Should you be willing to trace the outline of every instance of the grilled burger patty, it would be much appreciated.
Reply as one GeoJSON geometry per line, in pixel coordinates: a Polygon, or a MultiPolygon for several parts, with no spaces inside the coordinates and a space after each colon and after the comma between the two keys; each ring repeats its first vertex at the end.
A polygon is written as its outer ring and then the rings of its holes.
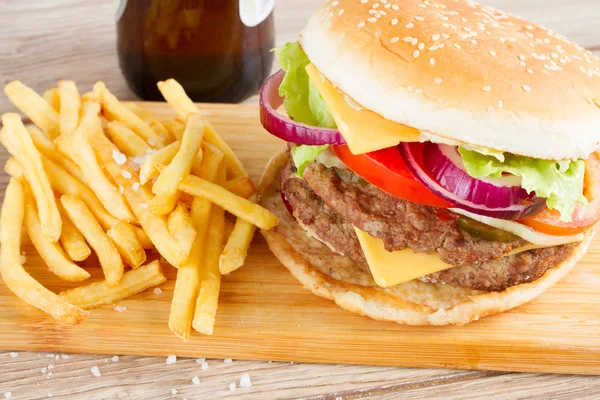
{"type": "Polygon", "coordinates": [[[456,214],[444,210],[444,215],[438,209],[413,203],[396,198],[359,179],[348,170],[338,174],[335,169],[316,163],[311,164],[305,169],[304,180],[295,176],[295,167],[291,160],[281,173],[281,190],[293,210],[294,217],[311,234],[337,252],[353,259],[358,268],[368,268],[365,258],[353,228],[355,226],[384,241],[386,248],[390,251],[408,248],[421,253],[437,253],[443,261],[456,267],[420,278],[425,281],[465,287],[478,290],[501,291],[511,286],[533,281],[543,275],[546,270],[564,260],[575,244],[533,250],[506,257],[514,249],[527,243],[521,239],[506,243],[483,240],[458,228],[456,214]]]}

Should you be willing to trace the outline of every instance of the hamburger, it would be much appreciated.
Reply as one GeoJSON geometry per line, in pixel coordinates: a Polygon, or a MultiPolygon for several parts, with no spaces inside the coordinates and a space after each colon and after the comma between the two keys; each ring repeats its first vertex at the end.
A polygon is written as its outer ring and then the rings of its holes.
{"type": "Polygon", "coordinates": [[[532,300],[565,276],[583,256],[593,236],[593,226],[600,218],[600,158],[596,152],[600,142],[600,63],[598,58],[560,34],[496,9],[465,0],[406,0],[402,1],[339,0],[326,2],[312,17],[297,41],[275,50],[283,69],[268,79],[261,92],[261,121],[266,130],[288,142],[286,148],[269,162],[261,180],[260,203],[282,219],[277,229],[263,233],[273,253],[306,288],[350,311],[376,319],[414,325],[463,324],[510,309],[532,300]]]}

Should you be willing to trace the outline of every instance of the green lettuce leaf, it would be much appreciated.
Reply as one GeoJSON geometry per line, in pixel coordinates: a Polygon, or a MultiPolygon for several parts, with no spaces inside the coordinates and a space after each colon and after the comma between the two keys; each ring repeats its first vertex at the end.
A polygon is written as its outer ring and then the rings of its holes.
{"type": "Polygon", "coordinates": [[[313,126],[329,128],[336,128],[335,123],[327,106],[306,72],[305,68],[310,62],[307,56],[297,42],[290,42],[281,47],[275,49],[275,53],[283,70],[287,72],[279,88],[279,93],[284,99],[284,103],[287,113],[296,121],[304,123],[313,126]]]}
{"type": "Polygon", "coordinates": [[[488,177],[500,177],[504,172],[509,173],[522,177],[521,185],[528,193],[535,192],[537,196],[546,198],[548,208],[560,211],[562,221],[570,221],[576,203],[587,204],[587,200],[583,195],[583,188],[585,167],[583,160],[571,161],[554,161],[537,159],[505,153],[503,162],[493,155],[485,155],[478,152],[459,147],[459,151],[462,157],[463,163],[468,174],[475,178],[488,177]]]}
{"type": "Polygon", "coordinates": [[[292,148],[291,153],[294,163],[297,169],[296,175],[301,178],[303,177],[304,171],[307,165],[314,161],[325,149],[327,149],[328,145],[318,146],[297,145],[292,148]]]}

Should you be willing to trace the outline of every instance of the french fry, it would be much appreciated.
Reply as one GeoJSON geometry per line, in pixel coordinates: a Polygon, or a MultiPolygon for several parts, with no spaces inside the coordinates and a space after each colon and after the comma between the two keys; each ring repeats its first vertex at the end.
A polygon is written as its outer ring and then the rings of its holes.
{"type": "Polygon", "coordinates": [[[121,151],[127,155],[133,157],[137,156],[141,157],[146,155],[146,152],[149,147],[147,143],[137,135],[126,125],[119,121],[112,121],[107,124],[107,132],[110,139],[119,149],[121,151]]]}
{"type": "MultiPolygon", "coordinates": [[[[213,203],[210,210],[210,216],[208,226],[212,227],[210,234],[206,236],[206,241],[202,259],[202,269],[200,275],[199,291],[192,323],[193,328],[200,333],[212,336],[214,328],[221,282],[221,276],[219,268],[219,260],[222,250],[222,244],[224,232],[224,210],[213,203]]],[[[223,183],[225,179],[226,169],[221,168],[217,175],[216,186],[223,183]]]]}
{"type": "Polygon", "coordinates": [[[140,183],[144,184],[157,175],[158,170],[158,166],[170,163],[181,147],[181,142],[176,141],[157,151],[148,155],[140,170],[140,183]]]}
{"type": "Polygon", "coordinates": [[[78,127],[81,110],[81,99],[75,83],[72,81],[58,81],[58,92],[60,99],[59,130],[61,135],[72,135],[78,127]]]}
{"type": "Polygon", "coordinates": [[[166,166],[157,179],[152,188],[152,192],[156,195],[149,204],[150,211],[157,215],[164,215],[170,212],[176,205],[179,182],[187,175],[189,175],[194,159],[198,153],[202,141],[204,129],[204,118],[199,114],[189,114],[186,123],[186,128],[179,150],[169,165],[166,166]]]}
{"type": "Polygon", "coordinates": [[[53,88],[46,90],[43,95],[43,97],[52,107],[55,111],[60,112],[60,99],[58,93],[58,88],[53,88]]]}
{"type": "Polygon", "coordinates": [[[55,144],[62,153],[66,155],[78,165],[85,177],[85,181],[95,194],[106,210],[118,219],[130,221],[135,220],[135,216],[131,212],[119,190],[104,173],[94,153],[94,150],[88,141],[92,131],[97,128],[93,126],[95,122],[84,116],[80,125],[72,136],[60,136],[55,140],[55,144]]]}
{"type": "MultiPolygon", "coordinates": [[[[173,108],[180,118],[185,119],[189,113],[199,113],[200,111],[190,98],[188,97],[183,88],[178,82],[172,79],[156,83],[159,89],[165,99],[173,108]]],[[[210,123],[206,122],[205,135],[205,140],[219,148],[224,154],[228,170],[231,171],[232,178],[243,177],[247,175],[241,162],[232,150],[213,128],[210,123]]]]}
{"type": "Polygon", "coordinates": [[[49,314],[60,322],[68,324],[77,324],[83,321],[89,313],[69,303],[44,287],[26,272],[21,263],[21,253],[20,249],[21,235],[21,228],[24,220],[25,202],[23,184],[20,178],[11,178],[6,190],[0,218],[0,272],[7,287],[18,297],[29,304],[49,314]]]}
{"type": "Polygon", "coordinates": [[[144,249],[154,249],[154,245],[149,237],[143,229],[137,226],[132,226],[133,230],[139,242],[144,249]]]}
{"type": "Polygon", "coordinates": [[[235,195],[218,185],[197,177],[190,175],[182,180],[180,187],[181,190],[193,196],[200,196],[205,198],[239,218],[243,219],[262,229],[270,229],[277,225],[278,219],[274,214],[266,209],[243,198],[235,195]]]}
{"type": "MultiPolygon", "coordinates": [[[[193,316],[199,289],[200,272],[202,267],[202,260],[211,208],[211,203],[205,199],[197,197],[193,200],[191,216],[197,232],[192,248],[187,259],[179,268],[173,296],[169,318],[169,327],[177,336],[187,340],[190,334],[193,316]]],[[[215,181],[219,170],[223,168],[223,153],[204,158],[201,176],[210,181],[215,181]]]]}
{"type": "Polygon", "coordinates": [[[97,307],[107,304],[112,304],[141,292],[147,289],[164,283],[167,279],[162,273],[162,269],[158,261],[154,261],[148,264],[127,272],[123,276],[121,283],[116,286],[109,286],[106,281],[97,282],[84,286],[61,292],[58,296],[62,299],[85,309],[97,307]]]}
{"type": "Polygon", "coordinates": [[[133,112],[145,122],[161,137],[165,139],[174,139],[175,137],[171,135],[167,129],[160,121],[157,117],[150,112],[145,109],[137,104],[132,102],[124,102],[123,104],[129,109],[133,112]]]}
{"type": "Polygon", "coordinates": [[[125,262],[134,269],[140,267],[146,260],[146,254],[142,245],[136,236],[132,226],[124,221],[120,221],[106,232],[108,237],[110,238],[125,262]]]}
{"type": "Polygon", "coordinates": [[[94,93],[101,103],[103,112],[111,118],[122,122],[128,126],[139,136],[152,146],[155,147],[163,147],[164,138],[160,137],[154,130],[132,111],[126,107],[111,93],[108,90],[103,82],[97,82],[94,87],[94,93]]]}
{"type": "Polygon", "coordinates": [[[224,246],[231,235],[235,226],[234,223],[233,223],[226,218],[225,220],[224,229],[224,242],[223,244],[224,246]]]}
{"type": "Polygon", "coordinates": [[[138,178],[134,169],[125,164],[121,166],[116,163],[112,156],[112,152],[117,148],[103,135],[95,135],[91,138],[92,143],[97,155],[102,162],[106,170],[117,183],[124,186],[124,196],[137,218],[140,224],[160,254],[172,265],[177,267],[186,259],[186,255],[182,253],[178,243],[172,236],[169,231],[166,218],[163,216],[157,216],[151,213],[148,209],[148,203],[152,197],[151,193],[146,187],[142,185],[136,190],[129,186],[125,186],[130,182],[137,182],[138,178]],[[122,173],[124,170],[131,174],[131,179],[124,178],[122,173]]]}
{"type": "Polygon", "coordinates": [[[12,177],[14,177],[19,178],[24,176],[24,173],[22,168],[15,158],[11,157],[7,161],[4,168],[5,172],[12,177]]]}
{"type": "Polygon", "coordinates": [[[62,248],[71,260],[76,261],[82,261],[88,258],[91,254],[91,250],[83,237],[67,216],[59,201],[58,204],[63,225],[60,239],[59,241],[62,248]]]}
{"type": "Polygon", "coordinates": [[[85,178],[78,166],[70,159],[61,155],[58,151],[53,142],[42,132],[36,126],[28,126],[27,130],[35,146],[41,154],[47,157],[67,171],[73,176],[82,182],[85,182],[85,178]]]}
{"type": "Polygon", "coordinates": [[[59,132],[59,114],[46,100],[30,88],[26,86],[19,81],[12,81],[4,87],[4,92],[11,102],[22,112],[28,117],[52,139],[58,136],[59,132]]]}
{"type": "Polygon", "coordinates": [[[60,200],[68,216],[85,238],[97,255],[106,279],[106,283],[110,288],[118,285],[122,278],[124,270],[124,265],[118,252],[111,240],[105,233],[94,217],[92,213],[82,200],[74,196],[63,195],[60,200]]]}
{"type": "Polygon", "coordinates": [[[184,123],[181,119],[175,118],[165,123],[164,124],[164,125],[172,136],[178,141],[181,141],[183,137],[183,133],[185,130],[185,121],[184,123]]]}
{"type": "Polygon", "coordinates": [[[256,227],[250,223],[242,219],[238,218],[221,255],[219,261],[219,266],[221,274],[228,274],[236,270],[244,264],[256,227]]]}
{"type": "Polygon", "coordinates": [[[224,188],[232,193],[244,198],[248,199],[256,193],[257,189],[255,185],[250,178],[246,177],[240,177],[225,182],[223,185],[224,188]]]}
{"type": "Polygon", "coordinates": [[[178,243],[182,251],[186,255],[188,255],[193,244],[196,234],[196,230],[191,217],[185,205],[179,202],[172,212],[168,216],[168,227],[171,234],[178,243]]]}
{"type": "Polygon", "coordinates": [[[42,226],[42,235],[53,242],[58,242],[61,231],[61,221],[55,198],[46,173],[41,162],[41,155],[34,145],[18,114],[8,113],[2,116],[2,122],[4,126],[1,138],[2,142],[9,152],[19,163],[22,167],[27,181],[31,184],[42,226]]]}
{"type": "Polygon", "coordinates": [[[200,176],[202,166],[203,156],[203,151],[201,147],[198,151],[197,155],[194,157],[191,168],[191,173],[197,176],[200,176]]]}
{"type": "Polygon", "coordinates": [[[34,199],[30,198],[28,194],[29,190],[25,190],[26,195],[25,212],[25,226],[29,237],[35,248],[51,271],[60,278],[67,281],[76,282],[82,281],[90,277],[89,273],[69,260],[61,247],[56,243],[50,241],[42,235],[40,221],[37,214],[34,199]]]}
{"type": "Polygon", "coordinates": [[[98,99],[93,91],[89,91],[87,92],[86,92],[81,95],[81,99],[82,103],[85,103],[91,101],[96,101],[100,100],[98,99]]]}

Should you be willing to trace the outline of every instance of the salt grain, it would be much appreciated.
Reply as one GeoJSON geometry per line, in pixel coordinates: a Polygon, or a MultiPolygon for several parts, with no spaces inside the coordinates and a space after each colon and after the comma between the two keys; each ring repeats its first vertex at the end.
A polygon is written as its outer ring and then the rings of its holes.
{"type": "Polygon", "coordinates": [[[116,306],[115,308],[114,306],[114,311],[116,311],[120,313],[121,313],[127,310],[127,307],[125,306],[116,306]]]}
{"type": "Polygon", "coordinates": [[[131,179],[132,178],[132,174],[129,171],[123,170],[121,173],[122,176],[127,179],[131,179]]]}
{"type": "Polygon", "coordinates": [[[93,366],[91,369],[92,374],[96,377],[100,377],[101,375],[101,374],[98,367],[97,366],[93,366]]]}
{"type": "Polygon", "coordinates": [[[178,392],[177,389],[172,389],[171,392],[174,397],[178,392]]]}
{"type": "Polygon", "coordinates": [[[203,370],[207,370],[209,366],[208,367],[208,363],[203,361],[201,364],[201,369],[203,370]]]}
{"type": "Polygon", "coordinates": [[[177,359],[176,355],[169,355],[166,360],[166,364],[170,365],[176,363],[177,359]]]}
{"type": "Polygon", "coordinates": [[[112,358],[112,362],[119,362],[119,356],[113,356],[112,358]]]}
{"type": "Polygon", "coordinates": [[[8,399],[12,397],[12,393],[10,392],[5,392],[4,395],[5,398],[8,399]]]}
{"type": "Polygon", "coordinates": [[[11,352],[10,355],[11,358],[15,358],[18,357],[19,353],[15,352],[11,352]]]}
{"type": "Polygon", "coordinates": [[[192,379],[192,381],[195,385],[199,385],[200,383],[200,378],[199,380],[198,376],[194,376],[192,379]]]}
{"type": "Polygon", "coordinates": [[[47,372],[47,367],[44,367],[41,369],[41,373],[44,374],[47,372]]]}
{"type": "Polygon", "coordinates": [[[153,137],[151,137],[147,139],[148,144],[152,146],[154,146],[157,142],[157,138],[153,137]]]}
{"type": "Polygon", "coordinates": [[[162,290],[159,288],[155,288],[154,291],[155,294],[158,295],[162,294],[162,290]]]}
{"type": "Polygon", "coordinates": [[[236,388],[236,383],[234,382],[230,384],[229,389],[230,391],[234,391],[236,388]]]}
{"type": "Polygon", "coordinates": [[[224,359],[224,363],[226,364],[230,364],[234,361],[231,359],[224,359]]]}
{"type": "Polygon", "coordinates": [[[114,161],[115,161],[117,165],[123,165],[126,163],[127,159],[125,155],[117,150],[113,150],[112,153],[112,157],[114,161]]]}
{"type": "Polygon", "coordinates": [[[489,92],[493,89],[489,86],[485,86],[481,89],[485,92],[489,92]]]}
{"type": "Polygon", "coordinates": [[[62,354],[61,357],[63,359],[69,359],[69,356],[65,354],[62,354]]]}
{"type": "Polygon", "coordinates": [[[140,187],[140,183],[138,182],[134,182],[132,185],[132,189],[137,192],[138,191],[140,187]]]}
{"type": "Polygon", "coordinates": [[[245,373],[240,380],[240,387],[251,387],[252,385],[250,378],[248,374],[249,373],[245,373]]]}

